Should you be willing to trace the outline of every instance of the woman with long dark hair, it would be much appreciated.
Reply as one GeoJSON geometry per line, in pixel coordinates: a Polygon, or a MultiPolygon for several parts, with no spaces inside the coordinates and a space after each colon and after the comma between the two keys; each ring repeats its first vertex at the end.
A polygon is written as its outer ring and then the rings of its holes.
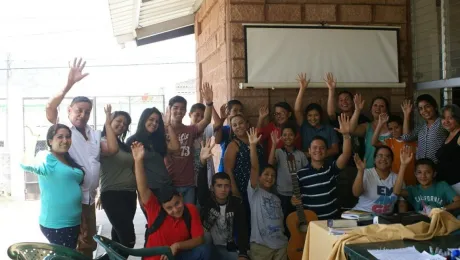
{"type": "Polygon", "coordinates": [[[169,175],[164,162],[164,158],[169,151],[177,151],[179,148],[179,143],[176,135],[170,123],[170,117],[169,109],[165,114],[165,121],[163,121],[162,114],[156,107],[144,109],[141,115],[136,132],[133,136],[129,137],[126,144],[129,148],[134,141],[144,144],[143,145],[145,150],[144,165],[148,186],[154,194],[157,194],[158,189],[166,185],[172,185],[172,181],[169,175]]]}
{"type": "Polygon", "coordinates": [[[56,244],[75,249],[77,245],[78,236],[80,231],[82,204],[81,206],[82,193],[80,185],[83,181],[84,173],[81,166],[76,163],[69,154],[69,149],[72,143],[71,137],[72,133],[68,126],[61,124],[57,124],[49,127],[46,138],[50,151],[42,151],[37,154],[35,161],[31,161],[25,158],[21,166],[24,170],[38,175],[38,179],[40,190],[41,209],[39,219],[40,229],[50,243],[56,244]]]}
{"type": "Polygon", "coordinates": [[[112,240],[120,243],[129,248],[133,248],[135,244],[135,231],[133,223],[137,205],[136,182],[133,170],[134,161],[129,147],[124,142],[131,120],[130,115],[124,111],[116,111],[112,113],[109,105],[106,110],[107,118],[108,122],[104,126],[101,136],[101,154],[100,195],[100,201],[105,212],[112,226],[111,234],[112,240]],[[107,151],[107,142],[106,137],[107,127],[111,127],[117,139],[118,152],[111,154],[107,151]]]}

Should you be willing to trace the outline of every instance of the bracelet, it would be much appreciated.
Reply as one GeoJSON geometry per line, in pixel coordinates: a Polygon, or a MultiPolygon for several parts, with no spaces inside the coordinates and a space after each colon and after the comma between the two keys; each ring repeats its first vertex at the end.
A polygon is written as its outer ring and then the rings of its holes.
{"type": "Polygon", "coordinates": [[[211,103],[206,103],[206,106],[213,106],[213,102],[209,102],[211,103]]]}
{"type": "Polygon", "coordinates": [[[349,134],[345,134],[347,135],[343,135],[343,139],[351,139],[351,135],[349,134]]]}

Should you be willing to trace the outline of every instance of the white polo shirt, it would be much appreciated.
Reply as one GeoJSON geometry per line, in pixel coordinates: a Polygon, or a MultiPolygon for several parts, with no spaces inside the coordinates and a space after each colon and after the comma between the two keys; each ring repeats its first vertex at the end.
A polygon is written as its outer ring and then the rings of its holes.
{"type": "Polygon", "coordinates": [[[78,131],[76,127],[70,124],[70,128],[72,132],[72,144],[69,150],[70,156],[81,166],[82,166],[85,173],[83,182],[81,186],[82,192],[82,204],[92,205],[95,201],[96,191],[99,185],[100,167],[100,150],[101,132],[93,129],[87,125],[85,130],[88,140],[78,131]]]}

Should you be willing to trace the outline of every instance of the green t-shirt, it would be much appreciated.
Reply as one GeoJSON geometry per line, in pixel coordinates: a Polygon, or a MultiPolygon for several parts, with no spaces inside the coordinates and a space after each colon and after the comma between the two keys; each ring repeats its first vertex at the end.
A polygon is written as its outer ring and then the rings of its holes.
{"type": "Polygon", "coordinates": [[[457,194],[450,185],[443,181],[439,182],[434,182],[430,187],[426,189],[422,188],[420,184],[412,186],[407,187],[406,189],[408,192],[408,200],[414,208],[414,210],[418,212],[422,211],[427,212],[427,208],[438,208],[443,207],[452,203],[454,198],[457,194]]]}

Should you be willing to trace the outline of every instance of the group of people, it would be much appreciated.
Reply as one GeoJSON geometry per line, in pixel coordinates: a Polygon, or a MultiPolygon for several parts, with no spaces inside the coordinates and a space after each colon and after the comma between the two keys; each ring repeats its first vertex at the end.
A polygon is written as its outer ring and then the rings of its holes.
{"type": "MultiPolygon", "coordinates": [[[[336,102],[336,81],[331,73],[326,74],[325,83],[329,91],[326,118],[320,104],[312,103],[303,109],[303,98],[308,89],[309,81],[305,74],[298,74],[299,92],[293,109],[287,102],[279,102],[274,105],[272,121],[267,107],[260,107],[257,127],[251,127],[246,117],[243,104],[237,100],[230,100],[217,112],[213,104],[213,90],[208,83],[199,88],[203,103],[194,104],[189,113],[191,124],[185,126],[182,122],[187,113],[187,101],[181,96],[172,97],[164,114],[154,107],[145,109],[141,115],[136,132],[125,141],[132,120],[128,112],[111,110],[111,105],[105,106],[106,120],[102,133],[87,125],[93,103],[86,97],[75,97],[68,109],[69,126],[58,123],[58,106],[74,85],[89,74],[82,73],[86,63],[80,59],[72,62],[66,87],[49,101],[46,110],[47,119],[52,123],[47,135],[48,151],[39,152],[34,161],[25,160],[21,166],[26,170],[38,174],[41,193],[40,229],[50,242],[75,249],[90,257],[97,246],[91,237],[96,233],[95,203],[98,189],[100,202],[112,225],[111,239],[129,247],[134,247],[136,241],[133,220],[138,202],[147,219],[145,247],[169,246],[176,259],[262,259],[287,260],[286,248],[290,234],[286,227],[286,218],[299,205],[314,212],[319,219],[338,219],[344,207],[380,214],[413,210],[427,214],[433,208],[460,209],[460,174],[455,170],[456,158],[460,158],[460,108],[455,105],[445,106],[440,114],[435,99],[429,95],[420,95],[415,102],[424,123],[410,129],[412,105],[408,100],[401,105],[404,118],[389,114],[389,102],[383,97],[374,97],[370,107],[372,121],[363,115],[364,101],[359,94],[354,95],[347,91],[339,92],[336,102]],[[214,167],[212,151],[216,143],[220,145],[222,154],[217,172],[214,167]],[[350,200],[338,200],[343,191],[360,199],[350,207],[350,200]],[[338,185],[340,178],[354,180],[344,187],[338,185]]],[[[145,258],[166,260],[166,256],[153,256],[145,258]]]]}

